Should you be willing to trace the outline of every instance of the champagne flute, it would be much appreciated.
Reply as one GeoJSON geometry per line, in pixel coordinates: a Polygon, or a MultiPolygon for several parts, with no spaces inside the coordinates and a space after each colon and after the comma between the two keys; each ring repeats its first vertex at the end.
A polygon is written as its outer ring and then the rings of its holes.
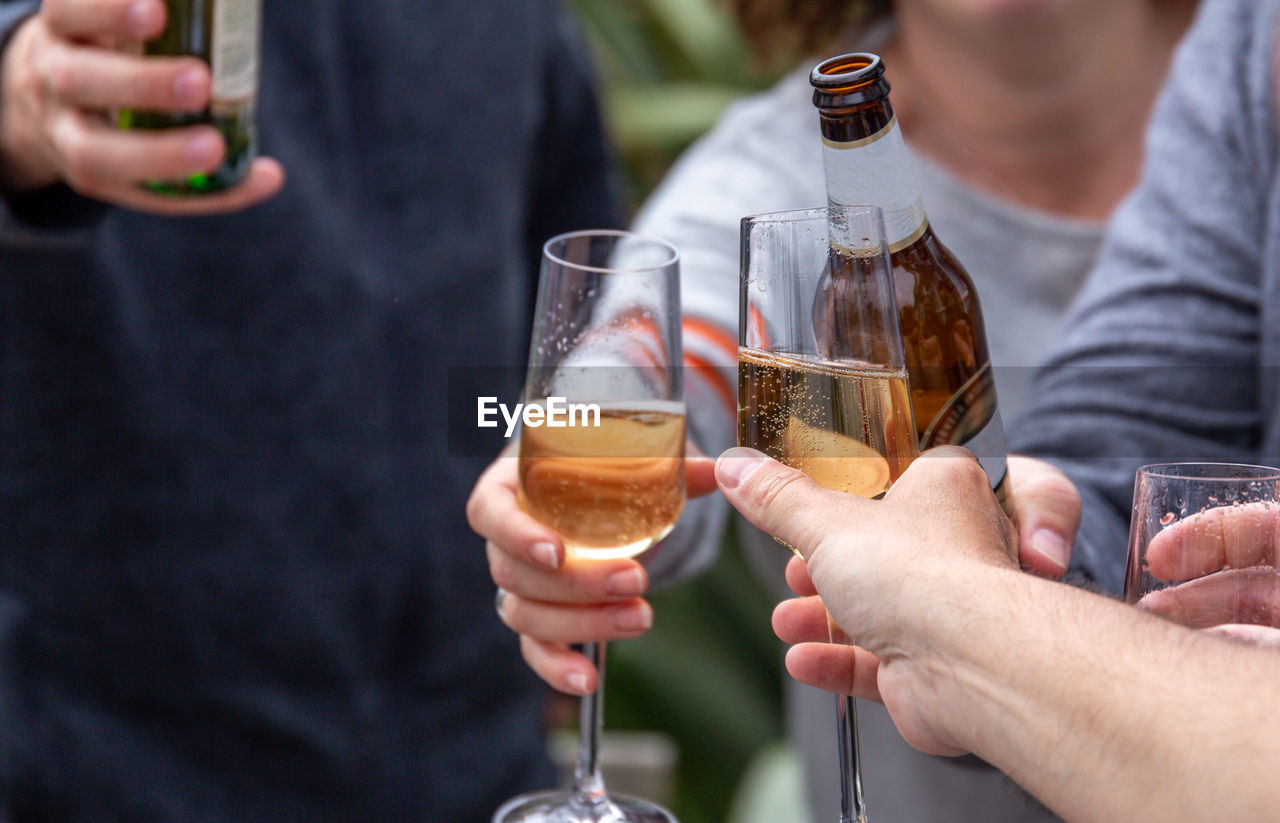
{"type": "MultiPolygon", "coordinates": [[[[541,406],[546,426],[525,426],[520,440],[519,497],[522,508],[561,536],[568,551],[581,557],[601,559],[636,556],[671,531],[684,504],[685,411],[682,396],[678,251],[667,242],[623,231],[595,230],[560,235],[545,243],[525,389],[525,402],[541,406]],[[550,425],[557,407],[566,425],[550,425]]],[[[600,687],[581,699],[579,748],[572,790],[539,792],[510,799],[494,813],[493,823],[677,823],[668,810],[640,798],[607,793],[599,770],[598,751],[602,720],[605,642],[587,643],[583,650],[600,672],[600,687]]]]}
{"type": "MultiPolygon", "coordinates": [[[[871,498],[882,496],[918,454],[918,450],[882,210],[873,206],[836,206],[744,217],[741,228],[738,442],[805,472],[823,487],[871,498]]],[[[855,703],[849,695],[836,697],[841,784],[841,823],[867,820],[861,786],[855,703]]],[[[832,642],[850,642],[841,629],[829,619],[832,642]]]]}
{"type": "Polygon", "coordinates": [[[1277,554],[1280,532],[1280,470],[1264,466],[1212,463],[1167,463],[1140,467],[1135,479],[1125,591],[1126,601],[1144,610],[1197,629],[1208,629],[1240,639],[1276,646],[1280,635],[1280,577],[1277,554]]]}

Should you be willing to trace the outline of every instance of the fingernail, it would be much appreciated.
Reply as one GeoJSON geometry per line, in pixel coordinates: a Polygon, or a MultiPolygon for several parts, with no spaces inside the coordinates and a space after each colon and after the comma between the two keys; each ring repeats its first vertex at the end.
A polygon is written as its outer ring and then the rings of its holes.
{"type": "Polygon", "coordinates": [[[194,105],[201,103],[204,94],[205,82],[204,73],[199,69],[191,68],[180,72],[173,80],[173,91],[178,103],[194,105]]]}
{"type": "Polygon", "coordinates": [[[638,567],[611,573],[605,580],[604,586],[606,594],[613,596],[637,596],[643,593],[646,587],[645,576],[638,567]]]}
{"type": "Polygon", "coordinates": [[[721,485],[728,488],[736,488],[768,458],[763,454],[750,448],[740,447],[735,447],[725,451],[720,457],[716,465],[716,476],[721,485]]]}
{"type": "Polygon", "coordinates": [[[1052,530],[1045,528],[1041,528],[1033,532],[1030,538],[1030,548],[1052,562],[1063,570],[1067,568],[1070,556],[1070,547],[1062,537],[1052,530]]]}
{"type": "Polygon", "coordinates": [[[131,5],[128,11],[126,24],[130,34],[139,38],[144,38],[154,33],[156,28],[159,24],[158,14],[161,7],[152,0],[139,0],[131,5]]]}
{"type": "Polygon", "coordinates": [[[552,544],[545,542],[538,542],[531,545],[528,550],[530,557],[538,564],[553,570],[558,569],[560,564],[558,555],[555,548],[552,544]]]}
{"type": "Polygon", "coordinates": [[[652,627],[653,619],[653,613],[651,607],[644,602],[623,608],[615,612],[612,619],[612,625],[617,631],[628,632],[645,631],[652,627]]]}
{"type": "Polygon", "coordinates": [[[567,683],[571,690],[578,694],[583,695],[587,694],[587,676],[580,672],[575,672],[568,675],[567,679],[567,683]]]}
{"type": "Polygon", "coordinates": [[[216,161],[221,148],[221,139],[217,134],[204,133],[190,139],[185,149],[185,158],[188,164],[195,170],[206,170],[216,161]]]}

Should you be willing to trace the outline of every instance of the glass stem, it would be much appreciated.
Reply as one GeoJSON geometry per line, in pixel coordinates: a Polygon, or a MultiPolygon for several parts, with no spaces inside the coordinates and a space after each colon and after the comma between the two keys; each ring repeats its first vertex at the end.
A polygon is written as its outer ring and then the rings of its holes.
{"type": "Polygon", "coordinates": [[[574,777],[572,804],[582,811],[592,815],[592,819],[599,818],[607,807],[607,795],[599,767],[599,749],[602,724],[605,675],[605,656],[606,642],[592,642],[584,644],[583,653],[596,667],[598,674],[598,687],[594,692],[582,697],[580,706],[579,745],[574,777]]]}
{"type": "Polygon", "coordinates": [[[836,695],[836,704],[838,723],[838,738],[840,785],[840,823],[868,823],[862,793],[856,703],[853,697],[846,695],[836,695]]]}

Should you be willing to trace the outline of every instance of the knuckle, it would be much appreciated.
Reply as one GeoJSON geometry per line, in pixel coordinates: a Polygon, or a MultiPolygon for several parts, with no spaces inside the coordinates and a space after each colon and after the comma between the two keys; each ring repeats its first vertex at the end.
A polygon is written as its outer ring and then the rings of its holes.
{"type": "Polygon", "coordinates": [[[67,48],[51,43],[47,48],[40,50],[32,59],[35,77],[42,86],[45,94],[51,98],[63,98],[69,96],[74,89],[75,83],[74,65],[68,54],[67,48]]]}
{"type": "Polygon", "coordinates": [[[3,76],[3,85],[0,89],[0,93],[13,101],[14,111],[21,111],[21,116],[34,120],[40,119],[45,116],[50,96],[47,84],[42,73],[34,68],[29,70],[15,70],[3,76]]]}
{"type": "Polygon", "coordinates": [[[51,55],[46,63],[45,76],[50,96],[63,99],[73,97],[78,87],[78,75],[72,62],[59,55],[51,55]]]}
{"type": "Polygon", "coordinates": [[[988,477],[985,471],[976,459],[971,458],[958,461],[960,467],[961,475],[966,482],[975,485],[985,485],[989,483],[988,477]]]}
{"type": "Polygon", "coordinates": [[[129,96],[140,104],[169,105],[176,102],[176,96],[174,92],[174,81],[180,69],[159,67],[143,64],[131,66],[127,74],[125,83],[129,96]]]}
{"type": "Polygon", "coordinates": [[[945,459],[936,462],[941,463],[940,470],[950,482],[966,485],[973,485],[979,482],[986,483],[987,477],[985,472],[969,450],[958,447],[944,447],[936,450],[935,454],[945,459]]]}
{"type": "Polygon", "coordinates": [[[545,663],[544,656],[540,647],[533,639],[525,635],[521,635],[519,639],[521,654],[526,663],[536,672],[541,676],[544,676],[543,670],[545,663]]]}
{"type": "Polygon", "coordinates": [[[483,477],[482,480],[471,493],[465,505],[465,513],[469,526],[475,531],[483,535],[481,531],[481,515],[483,510],[482,493],[483,477]]]}
{"type": "Polygon", "coordinates": [[[58,31],[66,18],[65,9],[65,0],[43,0],[37,16],[50,31],[58,31]]]}
{"type": "Polygon", "coordinates": [[[96,165],[93,161],[92,154],[84,138],[75,135],[64,133],[61,139],[60,153],[63,159],[64,174],[68,183],[74,188],[90,188],[98,182],[96,165]]]}
{"type": "Polygon", "coordinates": [[[167,102],[166,96],[161,93],[160,82],[156,76],[158,72],[140,67],[130,67],[128,71],[123,72],[121,87],[125,95],[137,105],[158,104],[167,102]]]}
{"type": "MultiPolygon", "coordinates": [[[[756,504],[764,509],[771,509],[784,503],[789,495],[792,488],[801,475],[798,471],[786,468],[767,473],[758,479],[756,483],[752,484],[749,490],[756,504]]],[[[763,474],[757,471],[757,475],[763,474]]]]}
{"type": "Polygon", "coordinates": [[[508,592],[503,602],[499,616],[502,622],[511,630],[522,635],[527,634],[523,628],[523,609],[522,602],[519,597],[508,592]]]}
{"type": "MultiPolygon", "coordinates": [[[[828,566],[832,563],[840,564],[841,560],[850,556],[851,546],[844,544],[843,535],[838,536],[825,529],[807,530],[805,537],[809,550],[805,562],[811,580],[824,580],[828,574],[828,566]]],[[[825,633],[826,609],[820,595],[814,595],[806,598],[806,602],[819,604],[821,608],[822,632],[825,633]]],[[[816,611],[809,615],[816,620],[818,616],[816,611]]]]}
{"type": "Polygon", "coordinates": [[[1069,504],[1078,509],[1080,505],[1080,494],[1074,483],[1064,474],[1059,471],[1047,477],[1046,482],[1054,495],[1062,501],[1069,504]]]}
{"type": "Polygon", "coordinates": [[[518,580],[513,561],[495,546],[489,552],[489,568],[492,580],[498,586],[509,591],[515,588],[518,580]]]}
{"type": "Polygon", "coordinates": [[[570,574],[566,576],[568,587],[567,594],[571,602],[584,603],[598,599],[595,586],[580,575],[570,574]]]}

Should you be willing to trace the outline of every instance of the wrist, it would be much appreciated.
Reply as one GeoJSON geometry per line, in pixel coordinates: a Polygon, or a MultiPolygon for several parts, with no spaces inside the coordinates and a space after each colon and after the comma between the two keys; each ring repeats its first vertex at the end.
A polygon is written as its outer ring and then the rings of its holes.
{"type": "Polygon", "coordinates": [[[1010,688],[1016,679],[1020,650],[1030,642],[1023,634],[1022,616],[1037,598],[1034,588],[1040,585],[1059,586],[1004,566],[977,565],[961,570],[951,569],[943,580],[919,582],[928,588],[928,596],[917,600],[925,604],[902,618],[907,629],[900,650],[913,669],[921,691],[914,698],[928,705],[936,734],[961,749],[990,757],[989,738],[994,724],[1009,722],[1008,715],[1021,713],[1018,693],[1010,688]]]}
{"type": "Polygon", "coordinates": [[[895,589],[894,610],[891,622],[895,630],[894,645],[932,665],[949,666],[964,661],[976,651],[974,637],[997,630],[1006,616],[1010,599],[1019,596],[1018,591],[1025,583],[1021,571],[1002,566],[968,562],[941,567],[921,564],[901,577],[895,589]]]}

